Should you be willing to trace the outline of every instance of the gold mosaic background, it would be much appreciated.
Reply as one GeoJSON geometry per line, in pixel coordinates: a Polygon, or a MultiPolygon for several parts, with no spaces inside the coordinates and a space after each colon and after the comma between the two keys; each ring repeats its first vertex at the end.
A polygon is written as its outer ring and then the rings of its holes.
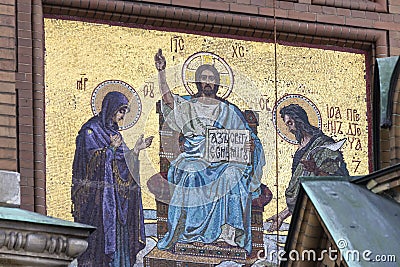
{"type": "MultiPolygon", "coordinates": [[[[154,54],[161,48],[167,60],[168,83],[175,93],[186,94],[180,78],[180,73],[183,62],[191,55],[200,51],[214,52],[226,60],[234,72],[235,80],[233,91],[228,100],[242,109],[258,110],[260,119],[259,136],[264,146],[267,162],[264,171],[263,181],[274,193],[274,200],[266,208],[265,219],[276,212],[276,193],[275,181],[278,174],[278,199],[279,211],[285,207],[284,192],[290,178],[292,158],[297,146],[288,143],[278,136],[278,151],[275,151],[275,131],[272,121],[272,110],[276,100],[287,94],[303,94],[316,105],[321,113],[324,132],[336,139],[349,138],[342,149],[351,175],[362,175],[368,173],[368,135],[365,68],[365,55],[361,54],[292,46],[277,45],[277,91],[275,96],[274,73],[274,44],[173,32],[169,32],[45,18],[46,70],[46,143],[47,207],[48,215],[65,219],[72,220],[70,194],[72,167],[75,145],[75,139],[80,128],[92,115],[90,101],[93,89],[101,82],[111,79],[121,80],[131,85],[138,92],[144,109],[138,122],[133,128],[123,131],[124,138],[129,147],[133,148],[136,139],[142,133],[155,136],[152,147],[141,153],[141,181],[144,186],[148,178],[159,171],[158,151],[159,147],[158,126],[158,116],[155,112],[155,104],[160,98],[157,81],[157,72],[154,66],[154,54]],[[358,113],[359,121],[354,120],[355,116],[349,114],[358,113]],[[83,82],[78,90],[77,81],[83,82]],[[353,128],[360,129],[353,135],[353,128]],[[274,167],[277,159],[278,170],[274,167]]],[[[143,206],[147,209],[155,209],[154,197],[143,187],[143,206]]]]}

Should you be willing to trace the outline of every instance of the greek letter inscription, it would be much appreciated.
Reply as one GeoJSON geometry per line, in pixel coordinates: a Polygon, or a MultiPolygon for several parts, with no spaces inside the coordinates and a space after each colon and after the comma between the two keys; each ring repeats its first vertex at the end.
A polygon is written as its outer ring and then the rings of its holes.
{"type": "Polygon", "coordinates": [[[362,160],[357,159],[359,160],[354,160],[353,158],[352,163],[355,163],[356,165],[355,169],[354,170],[355,173],[358,169],[360,165],[361,161],[362,160]]]}
{"type": "Polygon", "coordinates": [[[259,99],[259,105],[261,110],[264,111],[264,110],[266,111],[270,111],[271,109],[271,107],[269,105],[270,100],[269,97],[263,96],[259,99]]]}
{"type": "Polygon", "coordinates": [[[185,48],[185,44],[184,39],[180,36],[175,36],[171,38],[170,43],[171,52],[176,53],[183,51],[185,48]]]}
{"type": "Polygon", "coordinates": [[[148,97],[153,98],[154,98],[154,82],[145,82],[145,84],[143,88],[144,97],[150,96],[148,97]]]}
{"type": "Polygon", "coordinates": [[[82,77],[78,80],[77,79],[76,85],[76,89],[79,90],[86,90],[86,84],[88,80],[88,78],[84,77],[86,74],[81,74],[82,77]]]}
{"type": "Polygon", "coordinates": [[[232,49],[232,57],[235,58],[241,58],[245,57],[245,52],[247,52],[244,46],[239,44],[233,44],[232,47],[233,51],[232,49]]]}
{"type": "MultiPolygon", "coordinates": [[[[333,136],[341,135],[346,137],[347,141],[347,148],[354,151],[363,151],[363,145],[361,141],[364,133],[360,124],[361,122],[361,117],[360,112],[356,109],[352,108],[352,109],[349,108],[344,110],[337,106],[332,106],[326,105],[326,113],[328,120],[324,125],[328,132],[333,136]]],[[[353,158],[352,162],[355,166],[354,173],[358,170],[361,163],[361,160],[353,158]]]]}

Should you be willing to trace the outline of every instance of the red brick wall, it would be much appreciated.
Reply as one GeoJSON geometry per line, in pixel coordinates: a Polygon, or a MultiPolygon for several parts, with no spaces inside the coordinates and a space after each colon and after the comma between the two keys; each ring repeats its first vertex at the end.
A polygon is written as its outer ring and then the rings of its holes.
{"type": "Polygon", "coordinates": [[[16,39],[15,4],[15,0],[6,0],[0,2],[0,170],[4,170],[17,171],[17,131],[16,127],[17,123],[16,106],[15,74],[16,66],[16,39]]]}
{"type": "Polygon", "coordinates": [[[1,0],[0,5],[0,169],[21,172],[21,207],[30,210],[45,213],[45,159],[44,148],[43,79],[43,25],[42,4],[40,0],[1,0]]]}
{"type": "MultiPolygon", "coordinates": [[[[296,0],[280,1],[266,0],[190,0],[158,0],[136,1],[94,0],[2,0],[0,6],[0,169],[20,171],[21,177],[22,208],[45,213],[45,161],[44,122],[43,19],[43,14],[78,16],[85,18],[142,24],[172,28],[262,38],[272,41],[274,24],[273,17],[275,12],[278,41],[286,41],[328,45],[339,47],[352,47],[369,51],[371,55],[371,72],[375,57],[380,57],[400,55],[400,0],[377,0],[373,1],[357,0],[346,1],[340,0],[296,0]]],[[[400,85],[395,92],[393,123],[393,127],[381,133],[381,155],[380,160],[383,167],[400,162],[400,94],[400,85]]]]}

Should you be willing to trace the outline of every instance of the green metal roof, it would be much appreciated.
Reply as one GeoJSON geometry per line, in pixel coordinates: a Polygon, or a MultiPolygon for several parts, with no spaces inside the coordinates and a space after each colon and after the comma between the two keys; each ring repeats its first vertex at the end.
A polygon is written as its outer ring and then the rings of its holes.
{"type": "Polygon", "coordinates": [[[14,221],[25,222],[40,224],[65,227],[78,228],[90,230],[97,229],[92,226],[60,219],[42,215],[38,213],[16,208],[4,207],[0,207],[0,220],[14,221]]]}
{"type": "Polygon", "coordinates": [[[340,250],[348,266],[400,266],[400,204],[371,192],[364,187],[352,183],[347,180],[350,178],[328,177],[301,177],[301,183],[303,188],[316,209],[333,239],[340,250]],[[376,260],[385,259],[385,262],[376,262],[368,261],[368,259],[376,260]],[[359,260],[356,259],[359,254],[359,260]],[[397,262],[393,262],[394,258],[397,262]]]}

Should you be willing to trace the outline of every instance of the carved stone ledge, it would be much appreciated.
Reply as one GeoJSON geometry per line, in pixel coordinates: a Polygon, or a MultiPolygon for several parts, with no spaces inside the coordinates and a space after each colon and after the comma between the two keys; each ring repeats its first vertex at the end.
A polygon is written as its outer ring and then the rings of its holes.
{"type": "Polygon", "coordinates": [[[87,241],[75,238],[69,238],[59,235],[52,235],[27,232],[18,232],[2,229],[0,229],[0,252],[20,254],[27,252],[36,253],[48,256],[55,255],[58,257],[71,261],[85,251],[87,247],[87,241]]]}
{"type": "Polygon", "coordinates": [[[86,250],[88,244],[86,240],[89,235],[95,228],[90,226],[62,220],[45,216],[35,213],[14,208],[10,208],[0,207],[0,266],[67,266],[76,258],[86,250]]]}

